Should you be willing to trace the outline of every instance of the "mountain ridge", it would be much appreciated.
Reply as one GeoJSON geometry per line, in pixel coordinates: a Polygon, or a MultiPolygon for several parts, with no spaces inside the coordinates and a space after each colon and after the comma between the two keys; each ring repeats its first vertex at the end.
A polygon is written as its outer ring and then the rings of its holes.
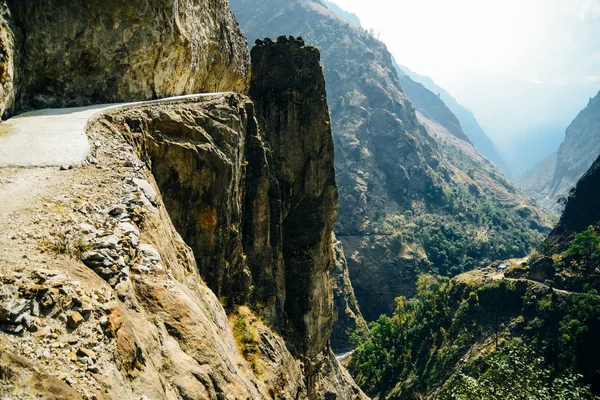
{"type": "Polygon", "coordinates": [[[600,152],[600,92],[590,99],[587,106],[580,111],[566,130],[564,139],[556,153],[551,155],[527,173],[519,182],[522,188],[535,199],[540,206],[552,212],[560,212],[561,205],[557,203],[559,198],[568,196],[569,192],[593,163],[600,152]]]}

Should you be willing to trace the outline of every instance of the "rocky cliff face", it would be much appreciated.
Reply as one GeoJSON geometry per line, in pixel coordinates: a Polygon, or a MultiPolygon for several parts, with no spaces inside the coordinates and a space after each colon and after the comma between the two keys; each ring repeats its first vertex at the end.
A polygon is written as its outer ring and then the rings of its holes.
{"type": "MultiPolygon", "coordinates": [[[[331,324],[331,233],[335,209],[335,185],[328,161],[327,129],[314,133],[304,150],[315,150],[310,169],[298,171],[302,177],[315,178],[308,183],[300,177],[290,191],[282,191],[276,177],[288,172],[278,170],[277,165],[288,165],[284,156],[275,162],[254,116],[252,102],[242,95],[225,94],[184,103],[173,102],[118,110],[99,118],[89,132],[94,149],[90,164],[67,172],[51,171],[40,177],[53,183],[40,199],[2,221],[4,251],[0,268],[3,284],[0,296],[0,367],[9,380],[1,380],[0,393],[24,396],[39,394],[48,398],[151,398],[262,399],[365,398],[330,352],[327,342],[331,324]],[[324,220],[319,235],[327,235],[323,243],[311,243],[321,252],[314,252],[309,265],[290,262],[285,243],[292,228],[298,236],[311,234],[303,222],[285,223],[301,202],[290,201],[307,189],[305,182],[319,193],[306,192],[308,199],[320,196],[333,201],[322,206],[324,220]],[[272,295],[297,301],[296,315],[289,311],[289,305],[268,314],[269,306],[248,302],[252,309],[241,305],[248,296],[253,299],[273,288],[257,278],[259,264],[246,262],[264,242],[273,243],[274,260],[283,260],[277,273],[283,276],[283,292],[272,295]],[[262,163],[252,165],[266,173],[273,188],[252,201],[243,195],[247,186],[245,170],[260,158],[244,160],[251,143],[262,150],[262,163]],[[265,232],[264,220],[255,220],[254,242],[248,240],[246,228],[255,214],[245,214],[249,207],[273,210],[265,232]],[[298,273],[290,268],[314,269],[316,275],[298,283],[306,292],[288,290],[298,273]],[[294,329],[300,329],[308,335],[302,341],[294,329]],[[188,230],[195,223],[203,229],[188,230]],[[315,179],[320,170],[324,181],[315,179]],[[176,196],[189,189],[185,198],[176,196]],[[228,315],[221,302],[225,297],[228,315]],[[24,264],[22,254],[29,254],[24,264]]],[[[2,171],[3,183],[10,180],[19,171],[2,171]]],[[[297,46],[298,55],[319,53],[297,46]]],[[[264,272],[278,267],[264,259],[264,272]]],[[[269,134],[291,134],[290,127],[269,134]]],[[[262,104],[270,104],[267,95],[262,104]]]]}
{"type": "Polygon", "coordinates": [[[600,93],[590,100],[586,108],[580,112],[567,129],[565,138],[557,153],[553,154],[524,176],[520,182],[521,187],[537,201],[538,205],[550,211],[557,212],[561,211],[557,201],[560,197],[565,197],[591,165],[600,153],[600,93]]]}
{"type": "Polygon", "coordinates": [[[289,33],[302,36],[307,43],[320,48],[326,81],[335,147],[336,176],[340,191],[339,216],[335,231],[343,246],[352,281],[362,312],[367,319],[376,319],[381,313],[391,311],[396,295],[414,295],[416,279],[421,272],[435,269],[449,275],[459,273],[462,267],[473,268],[489,259],[525,255],[530,248],[541,241],[540,231],[547,229],[543,218],[524,195],[502,177],[501,173],[467,142],[456,137],[446,139],[448,131],[443,134],[422,124],[404,92],[385,45],[364,31],[341,20],[319,2],[310,0],[268,0],[258,4],[248,0],[232,0],[232,8],[249,40],[289,33]]]}
{"type": "MultiPolygon", "coordinates": [[[[250,96],[256,104],[258,118],[264,127],[264,139],[271,154],[273,169],[277,184],[271,189],[280,192],[276,199],[279,215],[273,215],[272,221],[279,217],[281,221],[281,234],[284,271],[276,271],[276,275],[285,274],[285,285],[277,296],[283,301],[283,309],[291,324],[286,330],[296,350],[312,359],[324,350],[331,334],[332,320],[332,279],[333,259],[331,238],[337,214],[337,189],[335,178],[332,135],[326,99],[325,83],[320,64],[320,55],[317,49],[304,46],[303,41],[292,38],[279,37],[275,46],[268,43],[259,44],[252,49],[252,78],[250,88],[250,96]]],[[[267,287],[278,283],[265,281],[267,287]]],[[[264,238],[254,237],[260,242],[264,238]]]]}
{"type": "Polygon", "coordinates": [[[149,99],[189,93],[226,91],[231,90],[242,91],[247,87],[248,63],[246,42],[229,9],[227,0],[210,1],[194,0],[110,1],[41,2],[17,0],[7,0],[4,5],[3,20],[3,33],[0,39],[4,55],[5,85],[18,87],[18,93],[13,93],[8,86],[4,88],[4,109],[10,113],[36,108],[72,106],[149,99]]]}
{"type": "Polygon", "coordinates": [[[254,50],[252,85],[248,86],[248,49],[225,2],[187,1],[111,3],[10,2],[2,11],[3,76],[2,97],[5,114],[34,107],[74,105],[155,97],[190,92],[250,89],[253,99],[234,93],[213,94],[190,101],[172,101],[121,108],[101,116],[87,127],[93,149],[84,166],[66,170],[0,170],[0,198],[9,199],[13,182],[24,180],[33,188],[28,204],[16,205],[1,221],[3,255],[0,259],[0,393],[25,397],[68,398],[336,399],[366,399],[337,361],[328,345],[333,321],[332,275],[332,234],[337,208],[333,145],[324,81],[317,50],[296,39],[280,38],[277,44],[267,41],[254,50]]]}

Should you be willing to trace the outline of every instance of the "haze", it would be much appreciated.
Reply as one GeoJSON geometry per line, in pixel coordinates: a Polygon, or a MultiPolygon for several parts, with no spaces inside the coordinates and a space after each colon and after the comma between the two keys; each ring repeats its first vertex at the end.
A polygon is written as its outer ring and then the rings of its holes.
{"type": "Polygon", "coordinates": [[[339,6],[358,15],[365,29],[372,28],[400,63],[421,74],[429,76],[456,97],[458,101],[472,110],[484,129],[516,171],[524,172],[558,148],[564,136],[564,130],[576,115],[600,89],[600,0],[507,0],[503,1],[457,0],[450,2],[442,0],[334,0],[339,6]]]}

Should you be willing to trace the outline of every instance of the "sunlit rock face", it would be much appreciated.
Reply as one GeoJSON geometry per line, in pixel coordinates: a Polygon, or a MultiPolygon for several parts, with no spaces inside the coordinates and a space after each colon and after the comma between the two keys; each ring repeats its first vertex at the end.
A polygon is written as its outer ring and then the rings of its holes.
{"type": "Polygon", "coordinates": [[[229,9],[227,0],[210,1],[206,0],[90,1],[79,0],[70,2],[57,1],[9,0],[5,9],[0,42],[2,53],[8,54],[9,65],[19,89],[15,96],[14,108],[18,110],[152,99],[189,93],[246,90],[249,65],[247,43],[229,9]]]}
{"type": "Polygon", "coordinates": [[[321,71],[319,50],[304,46],[302,42],[281,37],[276,44],[261,44],[252,49],[252,77],[250,95],[256,105],[258,119],[264,126],[264,140],[270,147],[273,171],[278,183],[279,198],[277,204],[280,208],[283,263],[285,267],[285,298],[283,308],[290,322],[286,330],[295,350],[311,358],[322,352],[328,343],[332,327],[332,284],[331,273],[333,266],[332,242],[331,237],[337,213],[337,188],[335,180],[333,143],[325,90],[325,81],[321,71]]]}

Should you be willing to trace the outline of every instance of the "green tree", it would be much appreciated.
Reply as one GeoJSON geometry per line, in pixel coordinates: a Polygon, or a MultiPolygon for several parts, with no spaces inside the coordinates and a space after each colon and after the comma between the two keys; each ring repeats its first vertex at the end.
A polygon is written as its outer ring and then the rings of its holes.
{"type": "Polygon", "coordinates": [[[568,257],[573,257],[580,258],[585,269],[591,269],[598,258],[600,251],[600,237],[591,226],[588,229],[576,235],[573,241],[565,254],[568,257]]]}
{"type": "Polygon", "coordinates": [[[447,381],[435,399],[442,400],[516,400],[526,399],[547,400],[595,399],[588,386],[582,385],[580,381],[581,377],[569,372],[565,372],[553,377],[553,372],[546,364],[544,358],[539,356],[536,352],[524,345],[517,344],[509,346],[505,349],[491,353],[464,365],[457,374],[447,381]]]}

